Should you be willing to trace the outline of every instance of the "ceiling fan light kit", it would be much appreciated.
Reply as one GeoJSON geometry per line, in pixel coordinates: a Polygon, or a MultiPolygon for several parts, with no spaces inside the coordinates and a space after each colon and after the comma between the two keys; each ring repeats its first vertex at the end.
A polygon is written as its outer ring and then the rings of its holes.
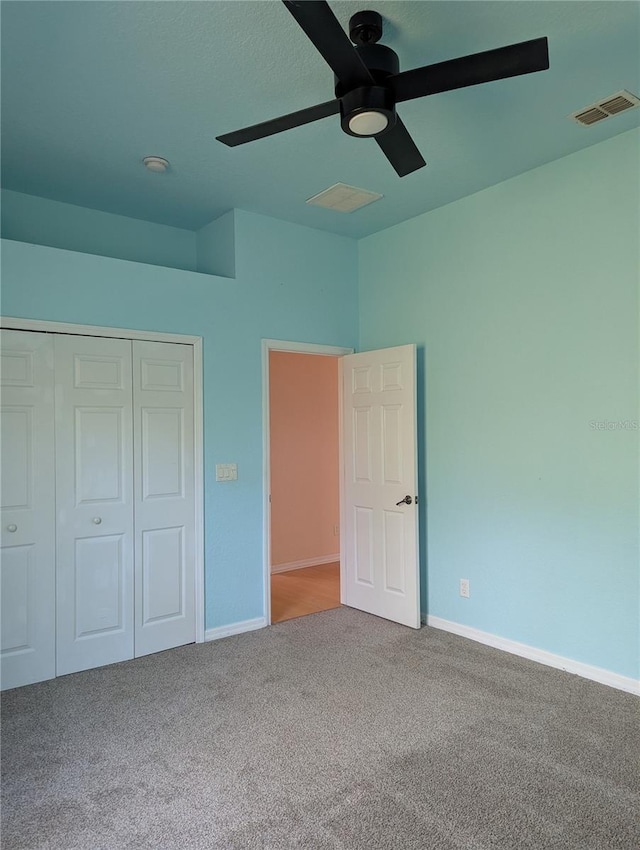
{"type": "Polygon", "coordinates": [[[346,133],[353,136],[375,136],[393,127],[396,122],[395,106],[390,93],[386,88],[379,86],[359,88],[345,94],[340,100],[341,108],[341,126],[346,133]]]}
{"type": "Polygon", "coordinates": [[[378,43],[383,31],[382,18],[376,11],[361,11],[350,17],[348,38],[326,0],[281,0],[334,73],[336,99],[217,137],[224,145],[235,146],[276,134],[339,113],[343,131],[353,137],[372,137],[400,177],[426,166],[426,162],[396,111],[397,103],[438,93],[544,70],[549,67],[547,38],[541,38],[401,72],[397,55],[392,49],[378,43]]]}
{"type": "Polygon", "coordinates": [[[353,113],[348,117],[347,126],[344,130],[351,135],[360,136],[373,136],[377,135],[386,129],[390,123],[389,117],[380,111],[365,110],[353,113]]]}

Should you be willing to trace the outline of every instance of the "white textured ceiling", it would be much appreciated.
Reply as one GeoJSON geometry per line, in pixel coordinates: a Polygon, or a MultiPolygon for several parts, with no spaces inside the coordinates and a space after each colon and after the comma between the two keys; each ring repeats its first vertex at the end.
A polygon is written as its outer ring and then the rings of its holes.
{"type": "Polygon", "coordinates": [[[237,148],[226,148],[214,136],[333,98],[333,75],[280,0],[192,2],[2,2],[2,184],[5,188],[194,230],[235,206],[354,237],[371,233],[639,125],[640,108],[587,129],[567,120],[567,114],[623,88],[640,95],[640,5],[634,2],[582,2],[578,0],[526,2],[427,2],[331,2],[331,6],[345,28],[352,13],[370,7],[384,15],[384,42],[398,52],[402,70],[542,36],[549,37],[550,70],[400,104],[397,109],[428,163],[426,168],[399,179],[372,140],[347,137],[340,129],[337,116],[237,148]],[[384,194],[383,200],[348,215],[305,205],[304,200],[339,181],[384,194]],[[146,173],[140,160],[150,153],[168,158],[173,168],[165,176],[146,173]]]}

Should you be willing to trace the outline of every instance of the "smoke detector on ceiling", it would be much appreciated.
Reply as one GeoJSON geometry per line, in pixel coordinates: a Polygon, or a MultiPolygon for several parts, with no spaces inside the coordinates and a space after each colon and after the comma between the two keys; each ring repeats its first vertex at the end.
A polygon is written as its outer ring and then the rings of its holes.
{"type": "Polygon", "coordinates": [[[306,200],[307,204],[315,205],[341,212],[348,213],[382,198],[380,194],[341,183],[338,183],[306,200]]]}
{"type": "Polygon", "coordinates": [[[584,126],[590,126],[606,119],[627,111],[640,105],[640,99],[626,90],[623,90],[614,94],[571,114],[569,117],[578,123],[584,126]]]}
{"type": "Polygon", "coordinates": [[[148,170],[155,173],[165,173],[169,167],[169,161],[162,157],[156,156],[147,156],[143,158],[143,163],[148,170]]]}

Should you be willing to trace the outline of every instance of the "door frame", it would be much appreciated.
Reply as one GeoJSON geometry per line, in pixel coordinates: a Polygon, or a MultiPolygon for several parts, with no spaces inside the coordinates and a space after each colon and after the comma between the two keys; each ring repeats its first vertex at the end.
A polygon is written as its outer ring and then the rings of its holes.
{"type": "Polygon", "coordinates": [[[338,357],[338,379],[339,439],[339,492],[340,514],[340,574],[341,600],[344,596],[343,587],[343,576],[344,544],[342,530],[344,526],[342,513],[343,509],[343,456],[342,433],[342,376],[341,359],[344,355],[353,354],[355,349],[337,346],[290,341],[270,339],[262,339],[263,442],[263,567],[264,571],[263,590],[263,607],[266,625],[271,625],[271,549],[270,452],[269,355],[271,351],[282,351],[295,353],[338,357]]]}
{"type": "Polygon", "coordinates": [[[157,342],[167,342],[189,345],[193,348],[194,371],[194,468],[195,541],[195,643],[203,643],[205,638],[204,555],[204,499],[203,408],[203,339],[199,336],[118,328],[11,317],[0,317],[0,325],[2,329],[64,334],[157,342]]]}

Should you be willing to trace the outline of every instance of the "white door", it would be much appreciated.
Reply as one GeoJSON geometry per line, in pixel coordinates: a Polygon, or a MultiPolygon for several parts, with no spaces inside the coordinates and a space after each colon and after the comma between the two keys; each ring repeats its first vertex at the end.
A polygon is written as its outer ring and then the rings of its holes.
{"type": "Polygon", "coordinates": [[[343,356],[343,427],[344,491],[343,522],[345,530],[344,561],[345,574],[343,603],[414,628],[420,628],[417,491],[416,354],[415,344],[343,356]]]}
{"type": "Polygon", "coordinates": [[[2,330],[1,335],[1,449],[2,457],[0,521],[2,546],[0,572],[1,614],[0,665],[2,688],[11,688],[55,677],[55,552],[54,459],[53,344],[48,334],[2,330]]]}
{"type": "Polygon", "coordinates": [[[57,527],[57,671],[59,675],[132,658],[134,653],[133,605],[133,475],[131,341],[57,334],[54,341],[56,377],[56,489],[57,527]]]}
{"type": "Polygon", "coordinates": [[[193,348],[187,345],[133,341],[134,383],[135,509],[135,655],[139,656],[192,642],[195,638],[194,570],[195,560],[195,524],[193,348]]]}

